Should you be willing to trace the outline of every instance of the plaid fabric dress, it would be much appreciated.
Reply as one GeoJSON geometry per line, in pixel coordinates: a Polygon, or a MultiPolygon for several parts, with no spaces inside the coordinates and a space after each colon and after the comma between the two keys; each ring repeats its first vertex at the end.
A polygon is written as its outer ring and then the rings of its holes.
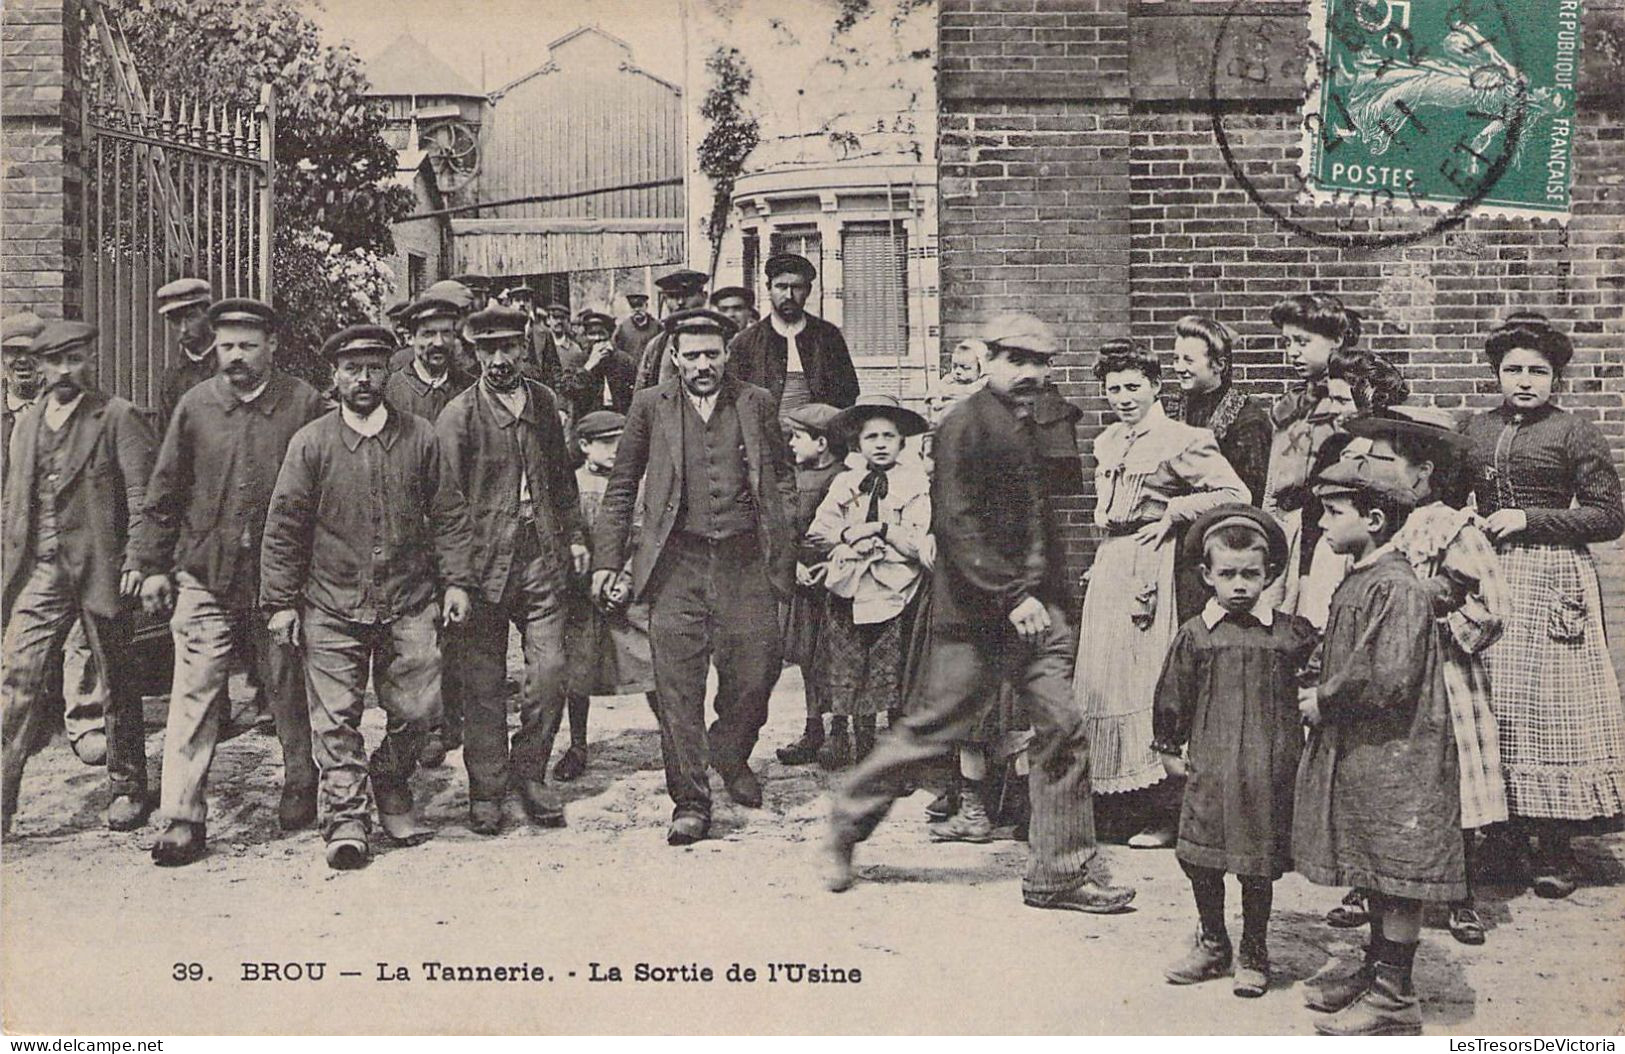
{"type": "Polygon", "coordinates": [[[1416,509],[1393,539],[1394,546],[1406,557],[1419,579],[1445,576],[1465,601],[1443,621],[1441,664],[1458,755],[1462,829],[1474,829],[1507,820],[1508,812],[1497,723],[1492,708],[1491,679],[1482,653],[1499,639],[1512,609],[1498,560],[1473,513],[1436,502],[1416,509]]]}

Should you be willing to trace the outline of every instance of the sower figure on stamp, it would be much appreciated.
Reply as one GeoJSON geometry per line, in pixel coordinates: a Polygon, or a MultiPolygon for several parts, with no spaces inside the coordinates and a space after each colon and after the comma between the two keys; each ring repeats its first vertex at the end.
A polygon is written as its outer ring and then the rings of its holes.
{"type": "Polygon", "coordinates": [[[227,299],[209,309],[220,373],[184,394],[166,432],[146,494],[146,514],[133,546],[143,575],[142,602],[152,615],[171,611],[176,660],[166,724],[160,807],[167,826],[152,848],[153,861],[161,866],[181,866],[201,858],[206,848],[207,778],[229,699],[226,687],[237,642],[246,642],[266,694],[282,750],[284,773],[277,820],[283,830],[298,830],[315,822],[317,774],[311,752],[310,724],[303,674],[296,655],[272,642],[258,607],[260,542],[272,490],[292,436],[325,412],[321,396],[306,383],[273,367],[276,318],[271,306],[252,299],[227,299]]]}
{"type": "Polygon", "coordinates": [[[762,804],[762,785],[748,766],[782,662],[776,605],[790,596],[794,555],[790,523],[795,501],[794,476],[773,398],[763,389],[736,380],[726,373],[731,322],[707,309],[678,312],[665,320],[678,377],[635,394],[594,530],[592,594],[608,602],[623,567],[641,480],[646,510],[632,562],[632,600],[649,599],[657,706],[668,789],[675,806],[667,842],[685,846],[706,836],[712,811],[708,767],[718,769],[734,802],[754,808],[762,804]],[[707,733],[704,717],[707,672],[714,656],[718,672],[717,717],[707,733]]]}
{"type": "Polygon", "coordinates": [[[111,794],[106,823],[116,831],[142,827],[149,812],[141,701],[129,676],[130,604],[141,583],[128,542],[139,526],[156,443],[149,427],[133,405],[93,387],[95,327],[75,320],[48,323],[32,342],[48,394],[21,412],[14,427],[4,495],[3,584],[4,657],[3,700],[3,751],[0,755],[0,829],[8,831],[17,806],[24,765],[39,741],[47,707],[55,703],[65,640],[76,619],[83,625],[92,658],[107,682],[107,773],[111,794]]]}
{"type": "Polygon", "coordinates": [[[480,834],[498,834],[511,771],[530,818],[540,826],[564,826],[563,802],[546,781],[547,763],[563,715],[565,694],[564,601],[570,574],[585,573],[588,558],[575,481],[554,396],[545,386],[525,378],[521,366],[526,350],[525,314],[517,309],[490,307],[473,315],[468,324],[482,372],[479,382],[453,399],[437,420],[436,431],[451,476],[467,499],[472,529],[470,564],[476,587],[468,620],[449,634],[448,662],[458,667],[465,694],[464,759],[469,778],[470,828],[480,834]],[[525,665],[519,708],[520,726],[510,745],[507,726],[506,657],[510,623],[521,632],[525,665]]]}
{"type": "Polygon", "coordinates": [[[970,739],[1004,679],[1024,695],[1031,714],[1029,863],[1022,887],[1029,906],[1103,913],[1125,910],[1135,890],[1110,885],[1095,843],[1087,740],[1082,716],[1072,702],[1073,645],[1060,604],[1062,561],[1053,517],[1043,494],[1033,406],[1059,345],[1049,326],[1027,314],[1009,314],[994,320],[986,334],[988,386],[967,397],[938,427],[931,499],[938,556],[932,583],[932,661],[911,711],[835,791],[823,863],[826,886],[837,893],[851,887],[853,849],[876,829],[916,768],[970,739]]]}
{"type": "Polygon", "coordinates": [[[415,845],[431,836],[415,822],[408,778],[416,768],[425,726],[438,716],[441,670],[436,616],[453,625],[465,619],[469,609],[471,531],[466,505],[432,426],[418,416],[390,408],[382,394],[395,339],[385,326],[351,326],[330,337],[321,350],[333,367],[339,407],[294,434],[273,492],[261,550],[260,602],[274,640],[303,648],[315,758],[320,769],[328,864],[341,870],[363,866],[369,857],[370,785],[386,835],[397,844],[415,845]],[[368,759],[360,728],[369,670],[388,721],[386,738],[368,759]]]}

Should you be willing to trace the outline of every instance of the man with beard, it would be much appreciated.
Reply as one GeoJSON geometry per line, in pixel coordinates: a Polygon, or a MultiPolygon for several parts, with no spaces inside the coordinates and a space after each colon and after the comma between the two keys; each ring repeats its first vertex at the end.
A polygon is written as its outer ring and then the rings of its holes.
{"type": "Polygon", "coordinates": [[[46,396],[23,410],[16,421],[4,495],[3,586],[0,615],[5,624],[3,698],[3,748],[0,752],[0,828],[8,831],[17,807],[24,764],[41,739],[48,708],[57,701],[51,669],[61,669],[64,643],[74,622],[82,622],[93,661],[106,682],[107,771],[111,794],[106,823],[116,831],[142,827],[149,812],[141,703],[131,678],[129,601],[138,592],[141,581],[127,544],[139,527],[155,444],[151,430],[133,404],[95,389],[92,378],[97,328],[81,321],[47,323],[31,344],[41,368],[46,396]]]}
{"type": "Polygon", "coordinates": [[[1102,913],[1125,910],[1135,891],[1109,885],[1095,844],[1086,731],[1072,696],[1073,646],[1063,611],[1062,557],[1052,512],[1045,498],[1034,408],[1059,346],[1050,327],[1030,315],[1012,314],[995,319],[985,334],[987,385],[967,397],[938,425],[931,498],[938,557],[932,580],[931,654],[913,709],[835,791],[823,861],[825,885],[835,893],[851,887],[853,849],[874,831],[917,767],[972,739],[1002,680],[1023,694],[1033,723],[1029,779],[1032,812],[1024,899],[1028,906],[1102,913]]]}
{"type": "Polygon", "coordinates": [[[207,318],[207,311],[213,299],[210,284],[201,279],[184,276],[163,286],[156,293],[157,311],[170,330],[176,333],[182,356],[180,361],[166,372],[161,382],[158,427],[166,427],[182,395],[191,388],[215,375],[216,359],[212,352],[212,335],[207,318]]]}
{"type": "Polygon", "coordinates": [[[782,648],[776,606],[791,595],[794,555],[790,523],[796,493],[794,474],[775,403],[764,390],[737,380],[726,372],[731,322],[712,311],[693,308],[666,319],[677,377],[635,394],[594,528],[592,595],[606,605],[649,598],[656,699],[668,791],[675,805],[668,844],[689,845],[707,835],[711,811],[708,763],[722,775],[731,799],[748,807],[761,807],[762,787],[747,763],[767,716],[769,696],[780,672],[782,648]],[[704,717],[707,676],[714,655],[717,669],[716,721],[707,733],[704,717]],[[616,591],[631,544],[631,596],[616,591]],[[645,514],[635,536],[632,529],[641,481],[645,514]]]}
{"type": "Polygon", "coordinates": [[[615,350],[628,358],[635,364],[639,363],[644,349],[648,343],[662,332],[660,322],[648,312],[648,294],[632,291],[624,296],[631,313],[617,323],[612,339],[615,350]]]}
{"type": "Polygon", "coordinates": [[[452,400],[435,425],[450,474],[467,499],[472,527],[473,602],[467,621],[449,635],[448,661],[460,670],[466,703],[464,760],[469,777],[470,829],[485,836],[499,834],[510,767],[527,812],[538,826],[564,826],[563,800],[546,782],[549,755],[563,715],[565,695],[564,594],[570,573],[585,573],[588,554],[575,481],[554,396],[546,387],[524,377],[519,365],[526,350],[525,314],[509,308],[491,307],[470,317],[469,329],[481,368],[481,380],[452,400]],[[510,623],[521,632],[525,666],[519,709],[520,725],[510,744],[507,725],[506,658],[510,623]]]}
{"type": "MultiPolygon", "coordinates": [[[[708,281],[707,274],[686,268],[680,268],[657,279],[655,284],[661,293],[661,302],[667,317],[674,313],[704,308],[706,301],[705,287],[708,281]]],[[[670,340],[669,332],[663,329],[640,352],[637,385],[640,389],[669,381],[675,374],[669,354],[670,340]]]]}
{"type": "Polygon", "coordinates": [[[741,286],[727,286],[713,292],[710,299],[712,308],[732,321],[736,327],[741,332],[759,320],[759,316],[755,309],[755,294],[748,288],[741,286]]]}
{"type": "Polygon", "coordinates": [[[295,656],[272,642],[258,607],[260,541],[273,486],[292,435],[325,412],[321,395],[302,381],[274,368],[276,315],[268,304],[249,299],[226,299],[209,309],[220,372],[184,395],[168,427],[146,494],[146,516],[133,548],[144,575],[141,600],[150,614],[170,612],[176,659],[166,723],[160,810],[168,824],[151,849],[154,863],[178,867],[199,859],[206,849],[207,779],[218,737],[234,649],[242,648],[257,668],[281,746],[285,773],[277,817],[283,831],[307,827],[317,819],[316,779],[303,674],[295,656]]]}
{"type": "Polygon", "coordinates": [[[771,304],[770,315],[741,332],[730,347],[739,378],[768,389],[779,403],[781,414],[807,403],[821,403],[842,408],[853,406],[859,392],[858,381],[843,334],[837,327],[805,311],[816,270],[807,258],[787,252],[771,256],[765,266],[771,304]]]}
{"type": "Polygon", "coordinates": [[[294,434],[273,490],[261,548],[260,602],[272,638],[287,647],[302,646],[315,758],[320,770],[328,864],[337,870],[363,867],[370,857],[371,790],[386,837],[399,845],[417,845],[433,835],[415,821],[408,778],[416,768],[425,727],[439,716],[441,667],[436,620],[459,624],[467,615],[474,578],[468,565],[471,531],[465,503],[433,428],[422,418],[390,407],[382,396],[394,337],[387,328],[363,324],[343,329],[324,342],[323,355],[332,364],[339,406],[294,434]],[[369,672],[387,720],[385,739],[368,759],[360,727],[369,672]]]}
{"type": "Polygon", "coordinates": [[[452,398],[471,384],[472,380],[455,362],[460,339],[461,312],[455,304],[447,300],[423,298],[412,305],[404,315],[404,321],[411,333],[412,361],[394,371],[385,386],[384,397],[393,408],[415,414],[432,423],[452,398]]]}

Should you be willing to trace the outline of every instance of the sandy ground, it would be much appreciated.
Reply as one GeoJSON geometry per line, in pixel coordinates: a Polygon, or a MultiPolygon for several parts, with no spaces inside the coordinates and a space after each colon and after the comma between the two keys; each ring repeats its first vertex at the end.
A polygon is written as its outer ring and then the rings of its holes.
{"type": "MultiPolygon", "coordinates": [[[[210,855],[188,869],[156,869],[147,854],[158,827],[120,835],[101,826],[101,777],[57,742],[29,766],[21,811],[0,872],[5,1027],[8,1032],[101,1034],[276,1033],[748,1032],[1309,1034],[1314,1016],[1300,1005],[1305,979],[1351,961],[1363,936],[1326,927],[1320,919],[1340,894],[1289,875],[1277,885],[1272,941],[1276,986],[1261,1000],[1237,1000],[1224,982],[1175,989],[1160,974],[1192,937],[1195,913],[1172,853],[1105,848],[1118,879],[1139,888],[1135,912],[1110,918],[1031,910],[1020,903],[1021,843],[935,846],[926,839],[923,790],[902,801],[859,857],[863,880],[841,897],[817,888],[811,865],[825,810],[826,773],[778,765],[770,749],[795,737],[802,716],[799,674],[782,679],[757,759],[767,790],[762,811],[719,804],[712,839],[692,848],[669,849],[657,732],[640,696],[595,702],[591,770],[568,790],[568,829],[530,829],[512,801],[507,831],[492,840],[468,832],[462,755],[416,779],[438,837],[423,847],[380,851],[365,871],[338,874],[324,867],[317,833],[280,834],[274,815],[280,768],[274,737],[248,732],[223,743],[213,769],[210,855]],[[457,982],[431,980],[426,963],[537,966],[545,980],[457,982]],[[829,965],[862,977],[855,983],[795,983],[769,964],[829,965]],[[249,963],[297,964],[320,980],[245,981],[249,963]],[[637,980],[637,964],[712,970],[712,980],[637,980]],[[176,981],[177,964],[193,964],[200,979],[176,981]]],[[[1429,1034],[1616,1034],[1625,1020],[1625,843],[1616,837],[1580,841],[1591,882],[1566,901],[1548,902],[1506,887],[1481,892],[1489,942],[1466,948],[1438,928],[1428,930],[1417,962],[1429,1034]]],[[[161,731],[147,741],[156,786],[161,731]]]]}

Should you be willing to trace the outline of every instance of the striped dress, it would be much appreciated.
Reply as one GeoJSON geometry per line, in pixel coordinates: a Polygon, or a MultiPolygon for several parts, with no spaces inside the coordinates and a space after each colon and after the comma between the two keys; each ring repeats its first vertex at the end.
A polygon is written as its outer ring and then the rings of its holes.
{"type": "Polygon", "coordinates": [[[1158,545],[1141,544],[1133,535],[1136,529],[1165,517],[1182,526],[1217,504],[1249,501],[1247,488],[1222,454],[1211,432],[1169,419],[1159,404],[1153,404],[1145,418],[1132,428],[1119,421],[1095,438],[1096,524],[1106,532],[1090,569],[1081,619],[1073,692],[1085,719],[1091,754],[1091,779],[1095,793],[1127,792],[1156,784],[1165,775],[1160,756],[1151,748],[1155,687],[1178,622],[1174,586],[1176,531],[1158,545]]]}
{"type": "Polygon", "coordinates": [[[1625,813],[1625,711],[1607,647],[1597,570],[1588,546],[1614,541],[1625,531],[1620,481],[1603,434],[1587,420],[1548,404],[1532,411],[1516,411],[1507,406],[1469,418],[1463,429],[1471,441],[1469,463],[1479,513],[1486,517],[1501,509],[1520,509],[1527,515],[1526,529],[1502,538],[1496,546],[1512,610],[1501,638],[1486,654],[1510,811],[1514,816],[1582,821],[1625,813]]]}

